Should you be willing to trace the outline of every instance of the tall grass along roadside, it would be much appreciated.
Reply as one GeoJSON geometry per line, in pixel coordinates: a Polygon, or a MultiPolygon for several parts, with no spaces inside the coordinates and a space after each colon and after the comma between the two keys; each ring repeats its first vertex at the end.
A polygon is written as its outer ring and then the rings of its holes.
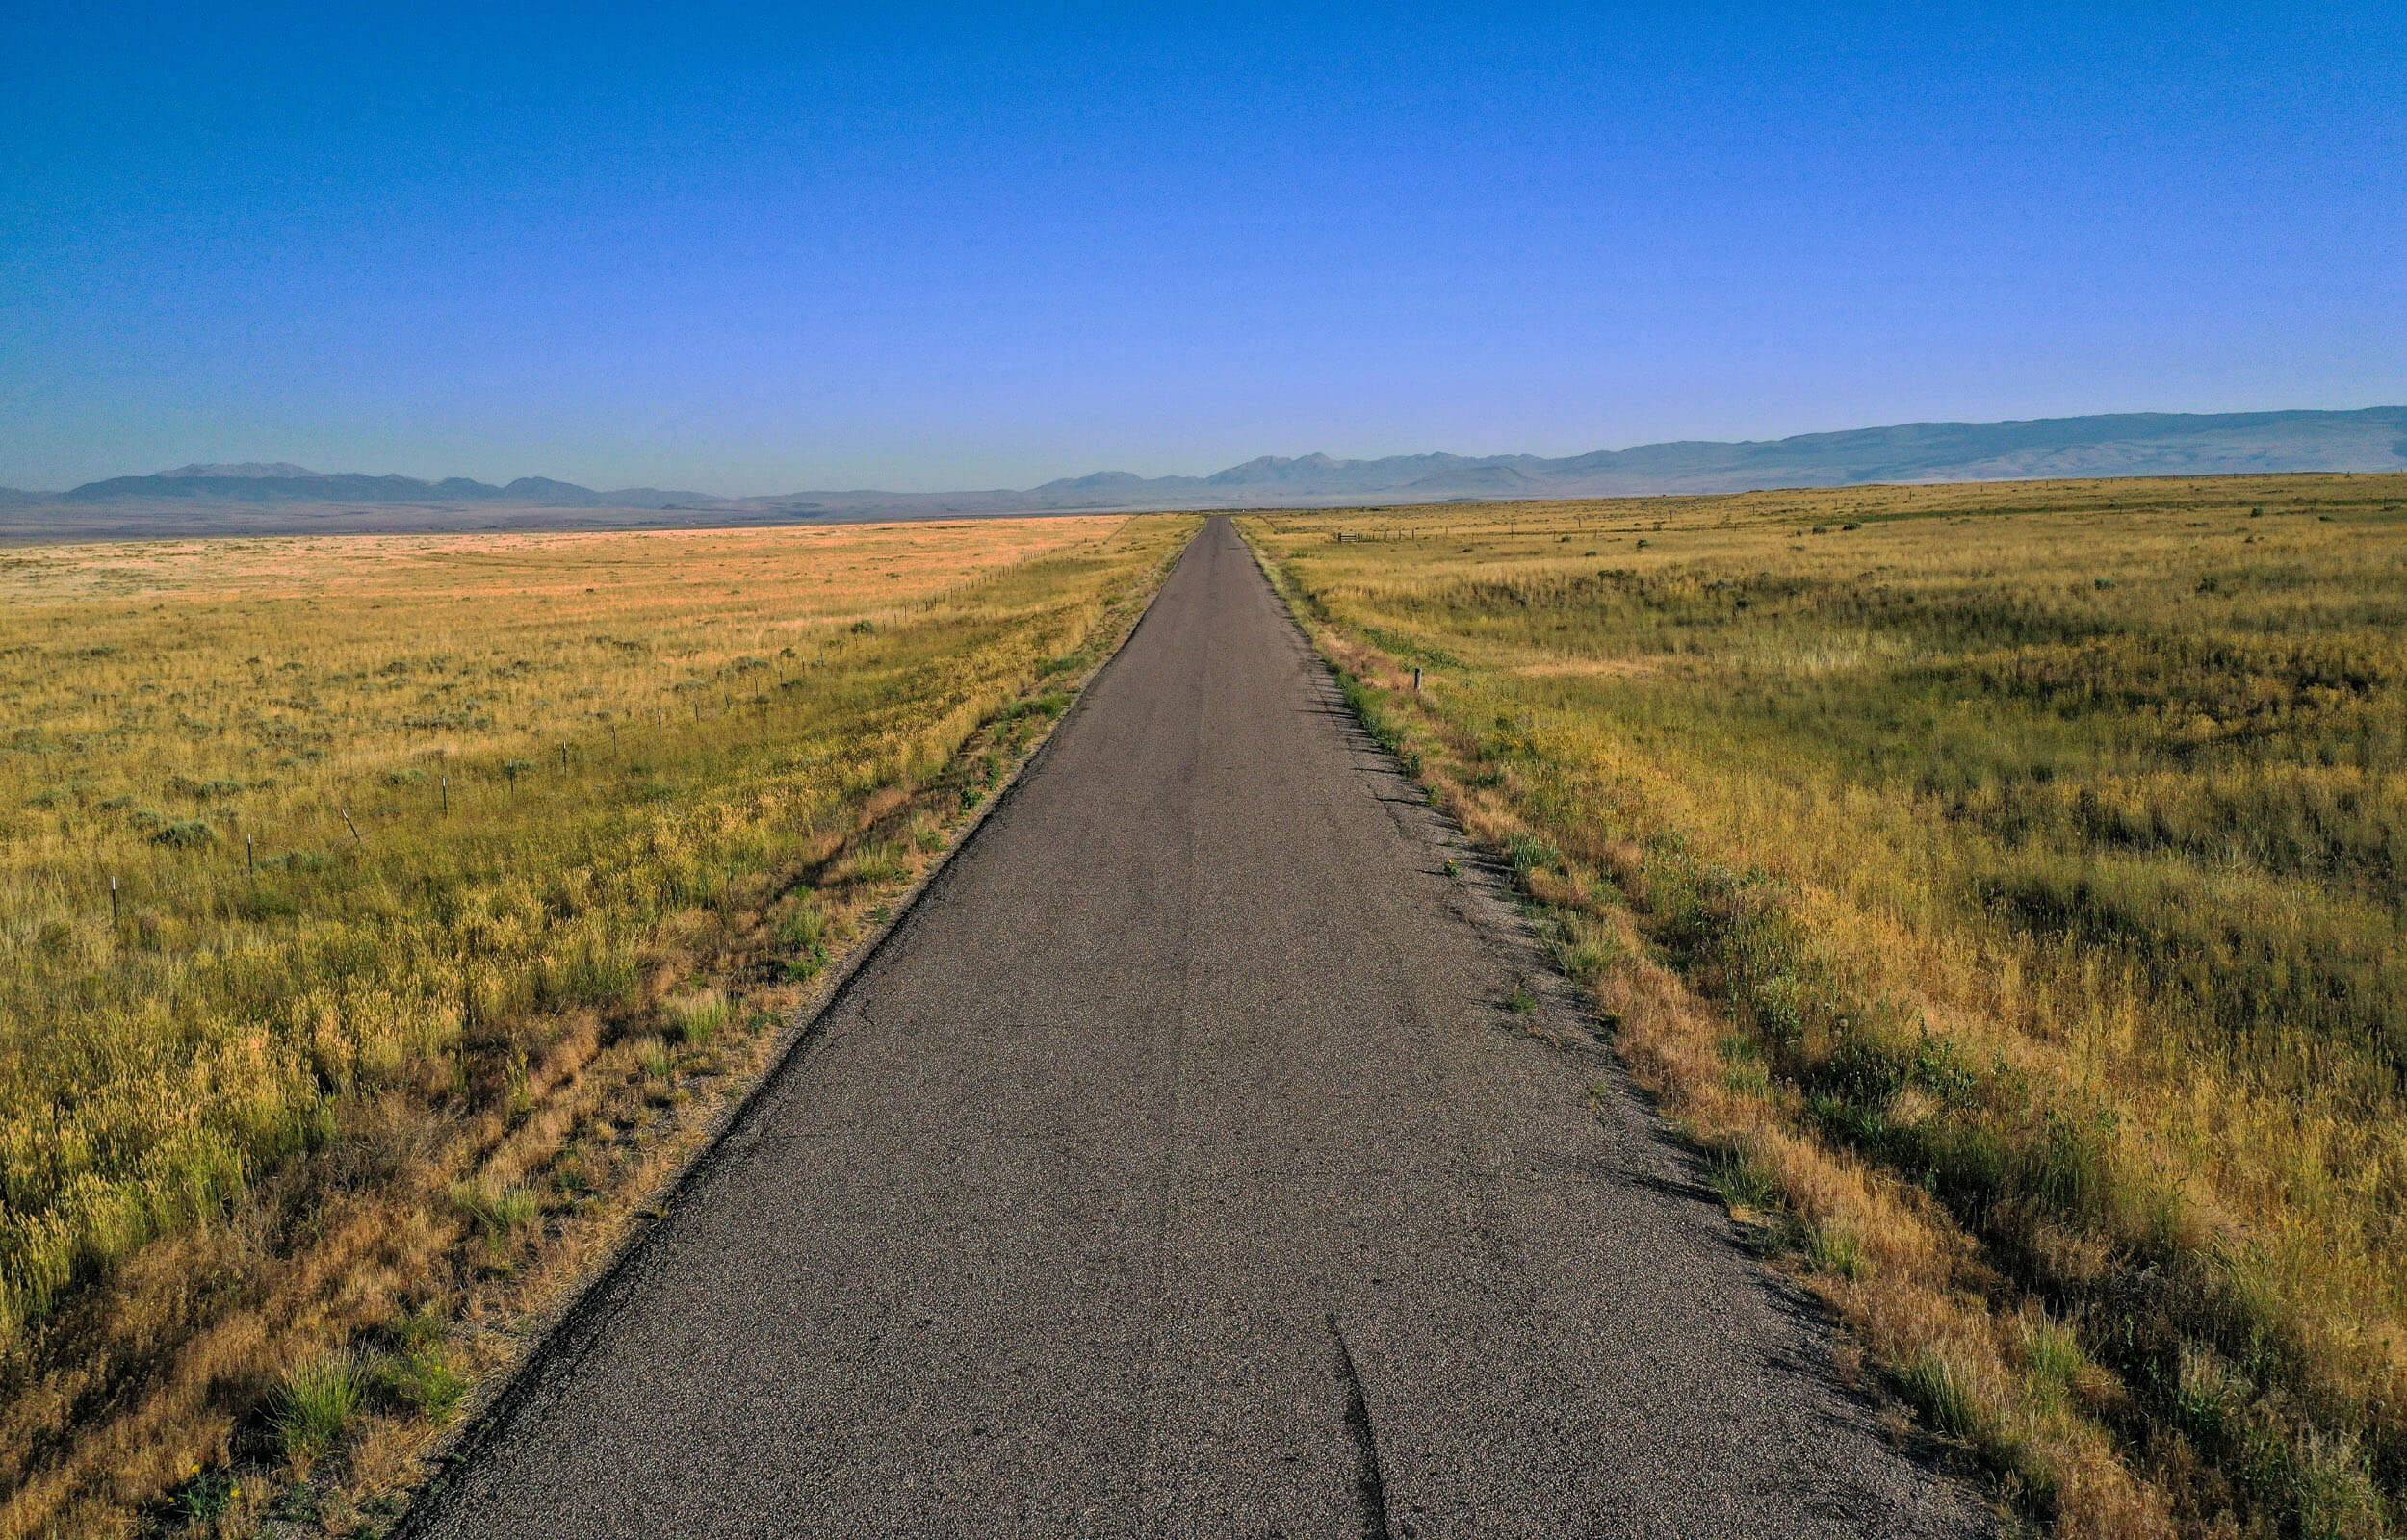
{"type": "Polygon", "coordinates": [[[762,1064],[776,1022],[1041,733],[1073,683],[1131,620],[1193,521],[1104,518],[776,531],[197,542],[0,552],[0,1535],[243,1531],[271,1513],[338,1530],[362,1526],[477,1372],[507,1356],[500,1327],[570,1277],[609,1219],[762,1064]]]}
{"type": "Polygon", "coordinates": [[[2063,1535],[2386,1535],[2407,1527],[2407,477],[2291,477],[1834,490],[1706,499],[1264,516],[1246,525],[1369,718],[1479,834],[1510,852],[1536,921],[1615,1023],[1625,1058],[1703,1149],[1726,1201],[1833,1302],[1870,1361],[1925,1424],[1984,1461],[2011,1512],[2063,1535]]]}

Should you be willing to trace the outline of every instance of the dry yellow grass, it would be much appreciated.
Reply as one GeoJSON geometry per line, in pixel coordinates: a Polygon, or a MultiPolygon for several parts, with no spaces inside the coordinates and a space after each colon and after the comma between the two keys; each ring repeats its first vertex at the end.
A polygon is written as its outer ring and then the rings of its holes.
{"type": "Polygon", "coordinates": [[[1782,1239],[1925,1419],[1985,1455],[2018,1509],[2068,1534],[2390,1534],[2407,1490],[2407,478],[2286,477],[1837,490],[1709,499],[1268,516],[1249,523],[1373,719],[1519,868],[1564,960],[1621,1020],[1624,1052],[1721,1161],[1726,1196],[1782,1239]]]}
{"type": "Polygon", "coordinates": [[[757,1073],[819,969],[908,882],[1063,707],[1068,688],[1131,620],[1192,521],[1101,518],[798,530],[204,542],[0,552],[0,1535],[130,1533],[141,1522],[239,1533],[274,1502],[338,1529],[368,1522],[474,1379],[512,1352],[504,1327],[572,1283],[643,1194],[757,1073]]]}

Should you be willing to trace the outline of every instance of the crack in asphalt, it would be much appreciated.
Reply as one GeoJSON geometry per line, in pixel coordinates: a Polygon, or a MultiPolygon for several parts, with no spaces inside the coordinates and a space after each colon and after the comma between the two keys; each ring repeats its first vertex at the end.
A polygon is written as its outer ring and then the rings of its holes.
{"type": "Polygon", "coordinates": [[[1393,1540],[1385,1479],[1376,1434],[1359,1368],[1335,1309],[1327,1312],[1327,1325],[1337,1354],[1338,1373],[1345,1399],[1344,1423],[1356,1446],[1359,1462],[1356,1492],[1361,1513],[1364,1540],[1393,1540]]]}

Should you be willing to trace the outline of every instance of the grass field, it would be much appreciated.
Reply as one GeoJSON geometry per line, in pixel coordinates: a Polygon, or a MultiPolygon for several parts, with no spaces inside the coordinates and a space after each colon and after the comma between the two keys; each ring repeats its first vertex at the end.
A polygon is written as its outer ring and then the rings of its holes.
{"type": "Polygon", "coordinates": [[[2407,477],[2282,477],[1828,491],[1693,500],[1265,515],[1247,525],[1372,725],[1514,869],[1566,970],[1592,986],[1635,1071],[1695,1140],[1723,1199],[1835,1305],[1869,1362],[1926,1424],[1984,1460],[2020,1521],[2066,1535],[2388,1535],[2407,1527],[2407,477]]]}
{"type": "Polygon", "coordinates": [[[1192,520],[1089,518],[804,530],[198,542],[0,551],[0,1534],[246,1531],[271,1510],[360,1527],[481,1372],[508,1359],[511,1325],[579,1274],[639,1198],[759,1070],[815,974],[893,899],[1060,712],[1076,681],[1130,623],[1192,520]]]}

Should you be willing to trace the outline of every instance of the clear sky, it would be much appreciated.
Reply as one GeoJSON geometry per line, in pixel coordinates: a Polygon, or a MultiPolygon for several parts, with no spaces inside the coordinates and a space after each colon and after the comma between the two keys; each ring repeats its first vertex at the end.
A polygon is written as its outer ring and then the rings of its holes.
{"type": "Polygon", "coordinates": [[[1015,485],[1099,469],[1202,472],[1259,453],[1572,452],[1675,437],[1756,437],[1908,420],[2407,402],[2407,5],[1829,8],[1073,9],[650,5],[607,14],[512,8],[13,6],[0,20],[0,484],[49,487],[198,459],[291,459],[327,470],[560,477],[731,492],[1015,485]]]}

